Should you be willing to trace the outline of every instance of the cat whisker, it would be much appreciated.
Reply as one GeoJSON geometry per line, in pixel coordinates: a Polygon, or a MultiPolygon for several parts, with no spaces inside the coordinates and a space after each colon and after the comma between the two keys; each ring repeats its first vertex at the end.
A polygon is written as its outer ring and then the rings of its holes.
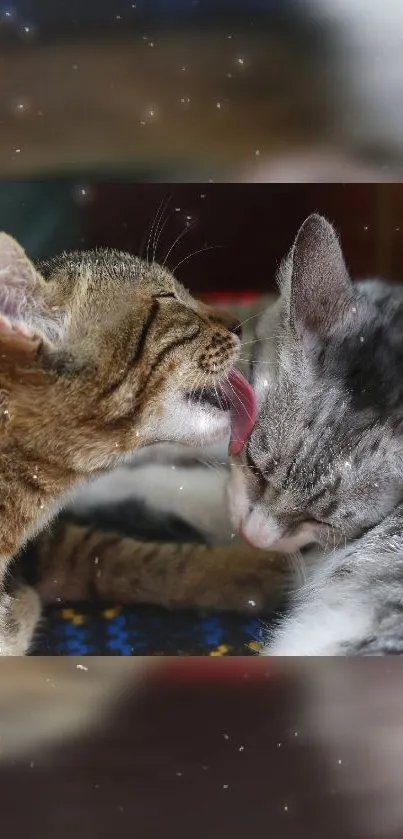
{"type": "Polygon", "coordinates": [[[265,342],[273,340],[277,340],[277,336],[274,335],[263,338],[256,338],[252,340],[248,341],[243,341],[242,343],[242,347],[261,342],[265,341],[265,342]]]}
{"type": "Polygon", "coordinates": [[[171,269],[174,274],[177,268],[189,259],[200,253],[205,252],[210,250],[225,247],[222,245],[210,245],[212,246],[207,246],[194,251],[185,257],[181,260],[171,269]]]}
{"type": "Polygon", "coordinates": [[[272,366],[276,366],[276,362],[264,361],[257,361],[240,357],[238,360],[244,363],[251,364],[260,364],[258,365],[264,364],[272,366]]]}
{"type": "Polygon", "coordinates": [[[160,220],[155,230],[153,249],[153,261],[157,260],[156,259],[156,254],[161,235],[166,225],[172,217],[172,212],[166,215],[165,221],[164,218],[164,214],[167,210],[169,206],[171,200],[171,196],[169,196],[165,204],[161,214],[160,220]]]}
{"type": "Polygon", "coordinates": [[[189,225],[186,225],[184,229],[180,232],[167,252],[163,261],[162,264],[164,267],[167,263],[167,261],[171,253],[176,246],[183,237],[197,226],[196,221],[192,221],[189,225]]]}
{"type": "MultiPolygon", "coordinates": [[[[230,386],[231,390],[241,406],[243,411],[246,411],[246,413],[250,421],[252,422],[252,418],[248,411],[245,408],[244,404],[234,389],[227,375],[227,381],[230,386]]],[[[232,406],[235,408],[235,405],[232,406]]]]}
{"type": "MultiPolygon", "coordinates": [[[[159,217],[162,209],[166,200],[166,196],[164,196],[161,201],[154,216],[151,226],[149,230],[147,239],[146,256],[146,260],[149,264],[149,252],[151,240],[157,220],[159,217]]],[[[142,244],[140,251],[140,255],[142,255],[144,248],[144,244],[142,244]]]]}
{"type": "Polygon", "coordinates": [[[257,313],[252,315],[239,323],[241,327],[243,326],[247,323],[251,321],[253,319],[260,316],[261,315],[263,310],[258,312],[257,313]]]}
{"type": "Polygon", "coordinates": [[[307,579],[307,574],[306,565],[303,558],[302,553],[299,551],[291,554],[287,554],[287,558],[289,559],[291,565],[296,576],[298,585],[301,586],[305,584],[307,579]]]}

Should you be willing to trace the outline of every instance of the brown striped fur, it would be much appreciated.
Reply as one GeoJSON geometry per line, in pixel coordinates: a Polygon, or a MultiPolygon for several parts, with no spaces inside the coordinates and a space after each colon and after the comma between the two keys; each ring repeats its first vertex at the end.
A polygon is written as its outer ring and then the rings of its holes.
{"type": "Polygon", "coordinates": [[[277,605],[286,588],[288,572],[284,556],[258,550],[243,544],[210,547],[202,544],[187,544],[139,542],[133,539],[121,537],[118,533],[105,533],[91,527],[62,523],[55,530],[42,533],[35,545],[37,572],[39,576],[38,589],[44,602],[77,601],[89,599],[110,600],[120,603],[142,603],[159,605],[169,609],[182,608],[195,608],[223,611],[228,610],[248,613],[262,613],[277,605]]]}
{"type": "Polygon", "coordinates": [[[195,301],[164,267],[140,260],[128,254],[107,250],[66,255],[35,268],[15,241],[0,233],[0,571],[0,655],[20,655],[28,649],[39,615],[39,600],[31,588],[23,587],[9,595],[4,588],[10,561],[30,537],[44,528],[74,486],[110,467],[141,446],[165,440],[199,445],[219,439],[228,432],[228,414],[211,407],[188,403],[186,391],[211,386],[225,379],[239,354],[238,324],[233,317],[195,301]]]}

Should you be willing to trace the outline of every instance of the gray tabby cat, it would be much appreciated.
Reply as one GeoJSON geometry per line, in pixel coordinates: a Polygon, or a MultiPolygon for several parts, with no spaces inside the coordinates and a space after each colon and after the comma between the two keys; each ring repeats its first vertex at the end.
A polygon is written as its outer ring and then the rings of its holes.
{"type": "Polygon", "coordinates": [[[301,226],[290,255],[280,270],[281,299],[262,316],[257,331],[256,353],[252,367],[252,382],[257,393],[260,411],[254,430],[240,455],[232,460],[229,499],[233,525],[252,545],[294,553],[311,545],[303,557],[304,580],[296,587],[287,616],[280,620],[265,644],[264,654],[279,656],[372,655],[403,654],[403,289],[374,281],[352,285],[334,229],[324,218],[314,214],[301,226]]]}

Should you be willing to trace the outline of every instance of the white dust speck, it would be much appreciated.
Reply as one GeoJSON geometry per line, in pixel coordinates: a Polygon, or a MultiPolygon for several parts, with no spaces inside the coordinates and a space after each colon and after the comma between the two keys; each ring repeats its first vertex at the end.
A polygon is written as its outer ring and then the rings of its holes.
{"type": "Polygon", "coordinates": [[[249,599],[248,602],[249,605],[253,607],[257,606],[256,605],[256,601],[252,599],[249,599]]]}
{"type": "Polygon", "coordinates": [[[182,492],[183,488],[182,484],[179,488],[180,492],[181,490],[182,492]]]}
{"type": "Polygon", "coordinates": [[[369,228],[366,224],[364,227],[364,231],[368,231],[369,228]]]}
{"type": "Polygon", "coordinates": [[[362,336],[360,336],[360,339],[359,339],[361,343],[364,343],[364,337],[362,336]]]}
{"type": "Polygon", "coordinates": [[[339,766],[340,765],[342,764],[342,760],[340,759],[339,758],[337,762],[339,766]]]}
{"type": "Polygon", "coordinates": [[[187,70],[187,67],[186,66],[182,66],[181,69],[182,73],[183,72],[187,70]]]}
{"type": "Polygon", "coordinates": [[[216,108],[219,109],[221,109],[221,102],[217,102],[216,104],[216,108]]]}
{"type": "Polygon", "coordinates": [[[356,314],[355,313],[357,312],[357,308],[356,307],[352,307],[352,313],[356,314]]]}
{"type": "Polygon", "coordinates": [[[298,737],[299,736],[299,732],[297,731],[294,732],[294,737],[298,737]]]}
{"type": "Polygon", "coordinates": [[[78,65],[77,64],[73,64],[72,67],[73,70],[77,70],[78,69],[78,65]]]}
{"type": "Polygon", "coordinates": [[[237,63],[240,65],[244,65],[244,59],[242,57],[238,57],[237,59],[237,63]]]}
{"type": "Polygon", "coordinates": [[[95,557],[94,559],[94,563],[96,566],[99,562],[99,557],[95,557]]]}
{"type": "Polygon", "coordinates": [[[258,149],[255,150],[255,155],[256,157],[260,156],[260,150],[258,149]]]}
{"type": "Polygon", "coordinates": [[[263,383],[264,387],[268,387],[268,385],[269,383],[267,379],[264,379],[263,383]]]}
{"type": "Polygon", "coordinates": [[[20,153],[21,151],[21,149],[20,148],[16,148],[15,151],[16,153],[20,153]]]}
{"type": "Polygon", "coordinates": [[[154,46],[154,42],[152,41],[150,41],[148,45],[149,45],[149,47],[153,48],[154,46]]]}
{"type": "Polygon", "coordinates": [[[288,805],[284,805],[284,808],[283,808],[285,812],[288,812],[289,808],[288,805]]]}
{"type": "Polygon", "coordinates": [[[139,437],[140,436],[140,432],[138,431],[136,431],[136,437],[139,437]]]}
{"type": "Polygon", "coordinates": [[[82,664],[77,664],[76,666],[77,670],[84,671],[88,671],[88,667],[82,664]]]}
{"type": "Polygon", "coordinates": [[[178,777],[182,777],[182,772],[176,772],[176,776],[178,777]]]}
{"type": "Polygon", "coordinates": [[[7,416],[9,415],[9,412],[6,408],[3,412],[3,414],[7,416]]]}
{"type": "Polygon", "coordinates": [[[223,789],[227,789],[229,788],[229,784],[223,784],[222,787],[223,789]]]}
{"type": "Polygon", "coordinates": [[[345,468],[351,468],[351,461],[346,461],[344,464],[345,468]]]}
{"type": "Polygon", "coordinates": [[[277,742],[277,747],[280,748],[282,747],[282,743],[281,742],[277,742]]]}
{"type": "Polygon", "coordinates": [[[242,745],[240,746],[239,746],[238,750],[239,752],[243,752],[245,747],[242,745]]]}
{"type": "Polygon", "coordinates": [[[225,740],[229,740],[229,735],[227,734],[223,734],[223,736],[225,740]]]}

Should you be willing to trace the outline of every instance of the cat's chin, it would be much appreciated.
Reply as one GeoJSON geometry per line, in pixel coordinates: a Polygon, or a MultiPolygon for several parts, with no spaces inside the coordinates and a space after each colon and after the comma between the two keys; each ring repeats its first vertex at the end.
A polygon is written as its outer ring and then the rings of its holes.
{"type": "Polygon", "coordinates": [[[231,428],[230,412],[212,408],[207,407],[193,408],[193,415],[190,421],[187,429],[190,433],[190,442],[194,445],[198,446],[203,445],[212,445],[223,442],[227,438],[229,439],[231,428]]]}
{"type": "Polygon", "coordinates": [[[177,442],[189,446],[199,447],[212,445],[223,442],[227,437],[229,442],[231,427],[231,417],[230,412],[206,403],[199,405],[184,400],[180,405],[167,405],[164,416],[160,422],[155,437],[161,441],[177,442]]]}

